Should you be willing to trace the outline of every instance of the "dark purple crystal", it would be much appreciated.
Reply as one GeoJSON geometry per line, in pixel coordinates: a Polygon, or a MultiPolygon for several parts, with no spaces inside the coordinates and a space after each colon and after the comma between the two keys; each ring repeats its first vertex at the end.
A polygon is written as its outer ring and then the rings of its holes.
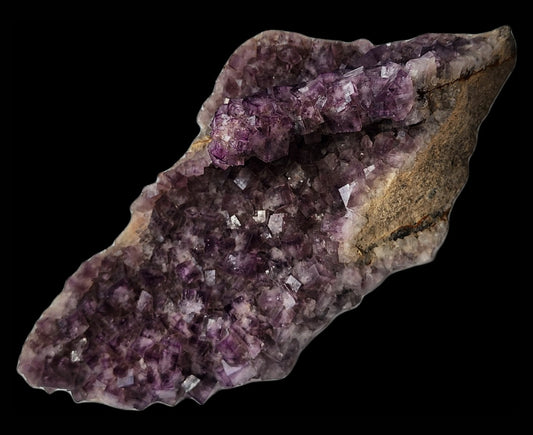
{"type": "MultiPolygon", "coordinates": [[[[37,322],[24,347],[17,369],[31,385],[50,391],[67,389],[76,401],[96,401],[120,408],[141,409],[156,402],[173,405],[187,397],[203,403],[218,390],[257,380],[280,379],[290,371],[303,347],[339,314],[354,307],[391,272],[431,260],[446,235],[446,216],[464,180],[444,195],[447,186],[433,186],[423,177],[412,176],[421,194],[412,196],[408,204],[394,202],[393,181],[406,175],[428,149],[452,111],[460,88],[448,94],[439,90],[488,67],[509,61],[513,52],[510,32],[505,28],[477,37],[433,34],[375,47],[365,39],[351,43],[317,40],[285,32],[266,32],[242,45],[229,60],[198,117],[202,132],[186,155],[145,190],[132,206],[133,221],[112,247],[86,261],[66,283],[64,291],[37,322]],[[370,214],[384,209],[395,223],[406,214],[408,221],[386,231],[368,224],[370,214]],[[355,243],[363,228],[373,232],[371,242],[355,243]],[[418,213],[417,206],[431,200],[432,213],[418,213]],[[393,197],[385,208],[377,199],[393,197]]],[[[433,152],[436,164],[443,164],[439,148],[433,152]]],[[[456,170],[455,158],[442,172],[456,170]]]]}

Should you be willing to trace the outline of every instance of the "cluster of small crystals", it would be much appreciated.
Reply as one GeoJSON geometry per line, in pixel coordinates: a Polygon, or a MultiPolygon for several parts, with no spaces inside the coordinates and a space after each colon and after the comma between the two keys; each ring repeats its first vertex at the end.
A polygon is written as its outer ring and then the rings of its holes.
{"type": "Polygon", "coordinates": [[[208,147],[210,155],[215,165],[224,168],[235,165],[241,165],[251,156],[256,156],[264,162],[270,162],[287,155],[291,139],[295,136],[306,136],[307,141],[312,143],[324,135],[362,131],[362,127],[385,119],[396,121],[404,120],[412,108],[414,102],[412,81],[406,69],[393,61],[378,67],[368,68],[361,67],[343,73],[337,72],[326,73],[300,86],[279,86],[245,98],[229,99],[218,109],[211,124],[212,140],[208,147]]]}
{"type": "MultiPolygon", "coordinates": [[[[136,203],[137,210],[151,210],[150,222],[140,244],[109,251],[86,262],[68,283],[75,306],[60,307],[71,313],[64,318],[44,317],[37,322],[29,347],[35,355],[47,353],[42,366],[24,366],[25,373],[45,388],[69,390],[77,401],[97,400],[119,407],[141,409],[155,402],[174,404],[188,396],[202,403],[220,389],[260,379],[276,379],[288,374],[302,348],[339,313],[352,307],[388,273],[362,263],[347,265],[339,260],[339,245],[345,236],[342,230],[381,178],[400,167],[421,144],[415,139],[421,115],[414,110],[416,94],[412,80],[433,80],[464,43],[461,38],[424,36],[409,41],[371,48],[371,43],[355,43],[352,54],[345,46],[314,52],[314,73],[306,82],[276,83],[258,90],[259,76],[246,79],[239,88],[228,91],[212,122],[213,138],[209,150],[214,166],[202,159],[189,160],[162,174],[163,192],[149,196],[150,190],[136,203]],[[250,83],[254,94],[238,95],[250,83]],[[325,72],[323,66],[336,65],[336,71],[325,72]]],[[[296,45],[277,56],[277,67],[301,62],[308,74],[310,62],[296,45]]],[[[262,65],[256,50],[247,60],[259,73],[273,68],[273,60],[262,65]]],[[[229,62],[223,75],[246,66],[238,57],[229,62]]],[[[288,67],[290,77],[304,77],[288,67]]]]}
{"type": "Polygon", "coordinates": [[[245,166],[225,169],[208,167],[202,176],[188,178],[175,171],[166,174],[175,187],[157,199],[144,243],[151,256],[145,260],[136,248],[125,248],[103,259],[91,287],[80,300],[76,311],[69,317],[44,328],[43,342],[61,342],[62,346],[45,369],[50,380],[69,387],[78,400],[84,400],[100,388],[116,402],[142,408],[155,401],[173,404],[185,395],[203,402],[219,388],[242,384],[254,379],[277,379],[287,372],[308,340],[340,311],[357,305],[361,297],[357,292],[374,281],[364,282],[365,271],[347,267],[338,260],[338,239],[349,208],[357,205],[357,193],[369,189],[376,173],[382,173],[390,164],[387,155],[399,140],[408,148],[413,145],[408,135],[383,132],[372,137],[362,132],[323,141],[320,146],[308,147],[294,142],[287,156],[269,164],[252,157],[245,166]],[[378,162],[374,157],[377,152],[383,157],[378,162]]]}

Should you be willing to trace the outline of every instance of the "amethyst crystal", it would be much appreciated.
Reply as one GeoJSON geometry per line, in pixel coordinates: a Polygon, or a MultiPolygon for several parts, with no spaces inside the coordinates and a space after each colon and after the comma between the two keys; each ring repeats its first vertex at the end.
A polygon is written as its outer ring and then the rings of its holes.
{"type": "Polygon", "coordinates": [[[146,188],[132,206],[132,221],[111,247],[87,260],[67,281],[63,291],[37,321],[22,350],[17,370],[31,385],[48,391],[67,390],[75,401],[99,402],[123,409],[142,409],[155,402],[173,405],[188,397],[202,404],[216,391],[254,381],[282,378],[292,369],[301,350],[339,314],[354,307],[392,272],[430,261],[445,238],[450,210],[467,177],[468,160],[475,146],[477,129],[515,63],[514,41],[509,27],[478,35],[427,34],[406,41],[374,46],[367,39],[349,43],[313,39],[289,32],[267,31],[244,43],[229,59],[198,116],[201,132],[184,157],[146,188]]]}

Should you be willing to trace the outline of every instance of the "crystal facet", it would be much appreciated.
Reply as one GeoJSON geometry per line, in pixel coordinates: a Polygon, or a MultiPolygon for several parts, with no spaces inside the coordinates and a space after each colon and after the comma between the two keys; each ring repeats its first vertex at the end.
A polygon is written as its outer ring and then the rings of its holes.
{"type": "Polygon", "coordinates": [[[469,158],[475,146],[477,130],[515,63],[515,45],[509,27],[478,35],[426,34],[409,40],[375,46],[363,39],[348,43],[315,39],[288,32],[266,31],[244,43],[228,60],[198,116],[201,132],[182,159],[147,186],[132,206],[132,220],[111,247],[87,260],[67,281],[63,290],[35,324],[22,349],[17,369],[30,385],[49,391],[67,390],[75,401],[99,402],[122,409],[142,409],[156,402],[173,405],[188,397],[202,403],[219,390],[259,380],[280,379],[292,369],[302,349],[340,313],[353,308],[391,273],[432,260],[446,235],[450,208],[466,181],[469,158]]]}

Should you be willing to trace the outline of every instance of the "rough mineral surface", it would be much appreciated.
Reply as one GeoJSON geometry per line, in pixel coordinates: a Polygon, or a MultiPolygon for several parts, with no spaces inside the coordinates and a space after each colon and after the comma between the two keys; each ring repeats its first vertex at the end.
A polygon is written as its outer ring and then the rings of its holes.
{"type": "Polygon", "coordinates": [[[467,177],[468,159],[474,149],[478,127],[515,63],[514,41],[509,27],[478,35],[428,34],[405,41],[375,46],[365,39],[348,43],[314,39],[288,32],[267,31],[244,43],[229,59],[198,116],[201,132],[184,157],[145,189],[132,206],[132,221],[111,247],[87,260],[67,281],[63,291],[37,321],[22,350],[17,370],[31,385],[48,391],[67,390],[75,401],[94,401],[124,409],[142,409],[155,402],[173,405],[187,397],[203,403],[216,391],[254,381],[283,378],[292,368],[301,350],[338,314],[353,308],[392,272],[430,261],[446,236],[448,214],[467,177]]]}

